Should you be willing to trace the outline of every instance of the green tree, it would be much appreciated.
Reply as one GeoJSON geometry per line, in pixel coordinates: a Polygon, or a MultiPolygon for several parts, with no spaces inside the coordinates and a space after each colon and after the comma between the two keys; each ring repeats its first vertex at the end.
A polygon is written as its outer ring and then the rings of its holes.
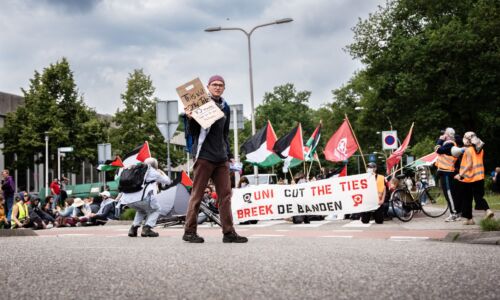
{"type": "Polygon", "coordinates": [[[396,0],[390,1],[367,19],[359,21],[354,28],[354,42],[346,47],[352,56],[359,59],[366,65],[366,69],[354,76],[353,81],[363,78],[366,85],[355,89],[359,97],[359,105],[365,108],[360,114],[360,122],[364,124],[363,128],[380,128],[380,124],[387,123],[384,119],[392,120],[395,129],[399,130],[400,135],[406,133],[411,123],[416,122],[412,144],[425,143],[438,137],[440,129],[453,126],[460,134],[470,130],[474,131],[488,143],[486,160],[490,167],[500,151],[500,138],[497,134],[500,114],[500,73],[500,2],[487,0],[460,0],[454,1],[438,0],[432,1],[396,0]]]}
{"type": "MultiPolygon", "coordinates": [[[[110,137],[114,151],[123,156],[142,143],[148,140],[153,157],[157,158],[162,165],[166,165],[167,155],[167,147],[164,139],[156,125],[156,103],[157,99],[153,96],[155,89],[152,81],[149,75],[146,75],[142,69],[137,69],[130,73],[127,82],[127,89],[121,96],[124,107],[121,111],[119,108],[113,118],[116,127],[110,130],[110,137]]],[[[175,151],[171,146],[171,159],[173,167],[185,162],[185,156],[182,150],[175,151]]]]}
{"type": "MultiPolygon", "coordinates": [[[[16,168],[23,169],[32,166],[34,159],[34,154],[39,153],[45,154],[44,132],[48,132],[50,139],[50,153],[56,153],[58,147],[67,146],[74,146],[74,151],[65,157],[63,167],[65,171],[77,172],[80,168],[81,162],[86,160],[95,161],[96,157],[96,141],[103,140],[108,124],[98,118],[96,113],[85,105],[82,97],[78,95],[78,91],[68,61],[64,58],[44,69],[42,74],[36,71],[27,90],[22,89],[25,101],[24,105],[6,117],[5,125],[0,131],[0,138],[4,146],[4,153],[9,156],[16,154],[18,158],[16,168]]],[[[46,160],[42,156],[41,161],[46,160]]]]}

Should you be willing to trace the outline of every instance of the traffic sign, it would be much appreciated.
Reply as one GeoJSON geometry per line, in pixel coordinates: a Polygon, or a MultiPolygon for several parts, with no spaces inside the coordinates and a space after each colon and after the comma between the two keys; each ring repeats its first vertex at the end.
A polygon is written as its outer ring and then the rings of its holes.
{"type": "Polygon", "coordinates": [[[73,152],[74,148],[73,150],[73,147],[61,147],[57,149],[60,151],[58,152],[73,152]]]}
{"type": "Polygon", "coordinates": [[[394,150],[398,148],[397,137],[397,131],[393,130],[389,131],[382,131],[382,135],[381,133],[382,139],[382,146],[383,150],[394,150]]]}

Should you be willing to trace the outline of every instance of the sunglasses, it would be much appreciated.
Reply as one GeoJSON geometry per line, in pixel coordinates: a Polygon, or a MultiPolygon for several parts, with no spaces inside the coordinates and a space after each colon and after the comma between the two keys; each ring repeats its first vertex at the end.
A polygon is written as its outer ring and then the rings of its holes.
{"type": "Polygon", "coordinates": [[[224,86],[224,84],[211,84],[211,86],[216,87],[223,88],[224,86]]]}

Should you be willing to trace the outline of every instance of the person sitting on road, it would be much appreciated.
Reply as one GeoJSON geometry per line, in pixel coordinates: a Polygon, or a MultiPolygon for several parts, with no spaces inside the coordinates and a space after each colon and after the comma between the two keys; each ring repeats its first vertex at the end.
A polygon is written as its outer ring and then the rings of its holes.
{"type": "MultiPolygon", "coordinates": [[[[218,211],[216,199],[217,198],[213,199],[214,193],[209,185],[205,189],[202,201],[206,204],[211,211],[217,214],[219,213],[218,211]]],[[[200,211],[198,215],[198,224],[201,224],[207,221],[208,217],[204,212],[200,211]]]]}
{"type": "Polygon", "coordinates": [[[90,213],[88,222],[91,224],[99,224],[103,225],[110,219],[115,219],[115,200],[111,196],[109,191],[105,191],[99,194],[102,198],[102,200],[99,209],[96,213],[90,213]]]}
{"type": "Polygon", "coordinates": [[[11,220],[11,228],[27,228],[32,227],[35,229],[42,229],[46,227],[43,221],[35,214],[30,214],[29,206],[30,196],[27,192],[21,192],[20,195],[22,197],[16,197],[16,202],[13,208],[11,220]]]}
{"type": "Polygon", "coordinates": [[[85,202],[80,198],[75,198],[73,204],[71,205],[75,208],[73,210],[72,217],[76,222],[75,226],[81,226],[86,223],[87,223],[90,217],[91,213],[91,211],[85,206],[85,202]]]}
{"type": "Polygon", "coordinates": [[[43,227],[46,228],[51,228],[57,226],[55,219],[51,215],[47,213],[41,208],[40,199],[37,197],[32,197],[29,207],[30,215],[30,219],[35,220],[39,217],[43,222],[43,227]]]}
{"type": "Polygon", "coordinates": [[[56,220],[59,225],[59,227],[66,226],[75,226],[76,224],[76,220],[72,217],[75,207],[73,206],[74,202],[74,198],[67,198],[64,202],[64,210],[63,208],[62,210],[60,206],[57,206],[56,220]]]}
{"type": "Polygon", "coordinates": [[[53,208],[54,199],[52,195],[48,195],[45,199],[44,205],[42,206],[42,210],[46,213],[48,214],[55,219],[57,216],[56,217],[57,210],[53,208]]]}
{"type": "Polygon", "coordinates": [[[247,177],[246,176],[242,176],[239,181],[237,187],[238,188],[244,188],[248,186],[249,186],[249,181],[247,177]]]}
{"type": "Polygon", "coordinates": [[[5,200],[1,194],[0,196],[0,229],[9,228],[10,226],[7,219],[5,209],[5,200]]]}
{"type": "Polygon", "coordinates": [[[382,224],[384,220],[384,215],[387,207],[383,205],[386,195],[386,184],[384,176],[376,173],[377,169],[376,163],[370,162],[367,166],[367,172],[372,174],[376,176],[377,187],[378,195],[378,202],[379,208],[376,210],[362,213],[361,218],[362,223],[369,223],[372,214],[377,224],[382,224]]]}

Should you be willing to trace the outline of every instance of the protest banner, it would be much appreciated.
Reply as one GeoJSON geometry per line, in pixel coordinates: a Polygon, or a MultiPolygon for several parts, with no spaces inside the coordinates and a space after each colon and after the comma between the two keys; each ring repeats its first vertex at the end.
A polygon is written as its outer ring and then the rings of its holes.
{"type": "Polygon", "coordinates": [[[374,210],[378,208],[378,196],[375,175],[367,173],[357,175],[332,178],[294,185],[265,185],[251,186],[241,189],[233,189],[232,202],[232,210],[235,223],[249,220],[266,220],[286,218],[298,215],[328,215],[333,213],[342,214],[350,214],[374,210]]]}
{"type": "Polygon", "coordinates": [[[220,108],[209,98],[202,83],[199,78],[196,78],[176,88],[178,94],[183,104],[186,111],[192,112],[192,117],[205,129],[211,126],[216,121],[224,116],[224,114],[220,108]]]}

